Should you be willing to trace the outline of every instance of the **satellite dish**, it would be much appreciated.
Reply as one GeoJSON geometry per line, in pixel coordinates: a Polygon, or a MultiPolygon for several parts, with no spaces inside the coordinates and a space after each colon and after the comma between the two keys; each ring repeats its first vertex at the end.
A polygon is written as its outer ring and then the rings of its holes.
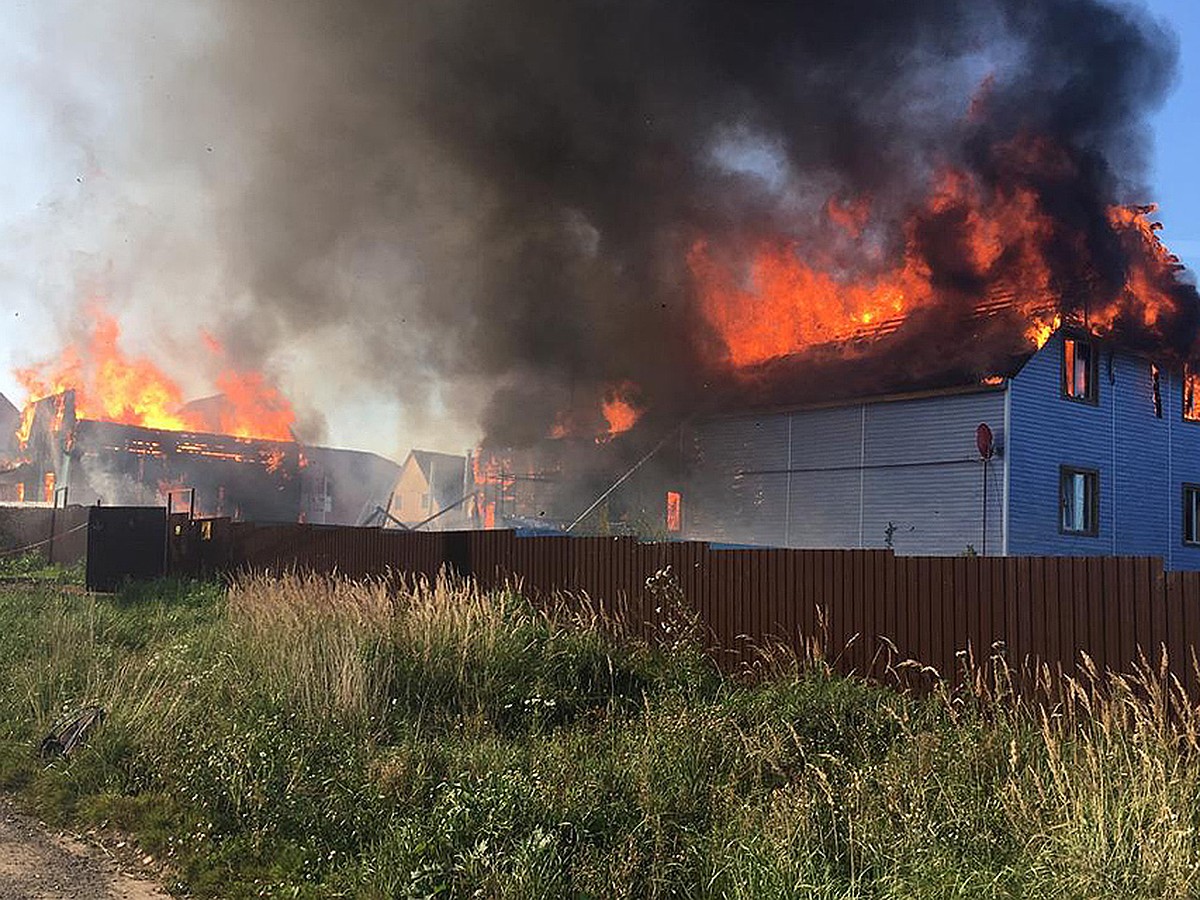
{"type": "Polygon", "coordinates": [[[979,453],[982,459],[987,460],[991,459],[994,454],[994,439],[993,432],[985,422],[978,425],[976,432],[976,442],[979,453]]]}

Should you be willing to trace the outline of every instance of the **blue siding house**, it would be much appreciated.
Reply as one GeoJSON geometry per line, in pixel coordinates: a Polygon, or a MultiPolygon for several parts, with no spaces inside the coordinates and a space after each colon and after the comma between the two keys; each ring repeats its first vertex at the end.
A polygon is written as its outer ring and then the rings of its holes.
{"type": "Polygon", "coordinates": [[[1162,557],[1166,568],[1200,570],[1200,383],[1182,370],[1110,347],[1102,341],[1062,329],[1040,349],[1004,371],[935,390],[709,419],[691,429],[692,480],[685,502],[686,536],[715,542],[806,548],[890,548],[907,555],[1137,555],[1162,557]],[[984,460],[977,445],[977,428],[986,423],[994,438],[992,458],[984,460]]]}

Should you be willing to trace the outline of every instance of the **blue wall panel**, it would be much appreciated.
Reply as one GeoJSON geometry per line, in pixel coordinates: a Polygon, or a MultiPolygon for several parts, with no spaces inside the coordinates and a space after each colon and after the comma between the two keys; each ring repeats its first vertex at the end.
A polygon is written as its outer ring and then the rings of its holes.
{"type": "Polygon", "coordinates": [[[1100,348],[1098,405],[1089,407],[1061,396],[1062,336],[1056,334],[1011,383],[1010,553],[1014,555],[1160,555],[1168,568],[1200,569],[1200,548],[1185,548],[1182,543],[1181,496],[1183,482],[1200,480],[1200,423],[1183,422],[1181,375],[1164,368],[1160,376],[1162,417],[1155,416],[1150,360],[1100,348]],[[1059,468],[1064,464],[1100,470],[1100,530],[1097,536],[1062,534],[1059,530],[1059,468]]]}
{"type": "Polygon", "coordinates": [[[1114,552],[1112,446],[1113,386],[1109,382],[1106,354],[1100,359],[1098,404],[1093,406],[1062,397],[1061,335],[1054,335],[1010,383],[1009,536],[1008,550],[1011,555],[1094,555],[1114,552]],[[1062,464],[1100,471],[1099,533],[1094,536],[1060,534],[1059,481],[1062,464]]]}
{"type": "Polygon", "coordinates": [[[1168,389],[1164,372],[1163,386],[1165,413],[1170,433],[1170,482],[1165,502],[1169,504],[1169,540],[1164,554],[1170,569],[1200,570],[1200,547],[1183,545],[1182,494],[1183,484],[1200,484],[1200,423],[1182,420],[1182,380],[1179,373],[1172,373],[1168,389]]]}

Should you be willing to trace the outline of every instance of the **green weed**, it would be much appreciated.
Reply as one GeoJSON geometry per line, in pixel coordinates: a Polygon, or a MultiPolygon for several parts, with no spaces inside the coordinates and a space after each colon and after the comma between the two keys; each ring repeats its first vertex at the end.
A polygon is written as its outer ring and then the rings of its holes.
{"type": "Polygon", "coordinates": [[[175,888],[198,897],[403,897],[1186,897],[1200,890],[1200,719],[1160,669],[1068,686],[1058,707],[1035,706],[985,689],[982,675],[920,699],[833,675],[818,651],[799,657],[768,647],[753,678],[723,676],[706,660],[678,597],[663,583],[662,636],[652,645],[631,639],[623,626],[579,601],[534,606],[512,590],[490,594],[454,581],[392,585],[295,576],[246,579],[230,587],[163,582],[100,598],[44,584],[0,585],[0,785],[53,822],[119,828],[170,865],[175,888]],[[55,722],[92,703],[107,710],[105,722],[68,758],[42,758],[37,742],[55,722]]]}

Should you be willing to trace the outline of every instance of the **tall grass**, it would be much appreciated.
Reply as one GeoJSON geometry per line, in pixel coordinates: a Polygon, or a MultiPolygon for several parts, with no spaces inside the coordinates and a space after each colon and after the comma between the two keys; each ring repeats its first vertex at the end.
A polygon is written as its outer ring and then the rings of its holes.
{"type": "Polygon", "coordinates": [[[0,785],[19,791],[45,815],[66,821],[114,823],[134,831],[147,851],[170,861],[172,878],[198,896],[535,897],[1186,897],[1200,892],[1200,717],[1164,668],[1147,665],[1129,677],[1091,676],[1056,683],[1058,702],[1031,704],[1010,688],[1017,680],[993,659],[921,698],[834,676],[819,645],[799,657],[778,647],[765,649],[752,678],[721,675],[707,661],[668,578],[652,585],[662,599],[657,640],[644,644],[582,602],[532,605],[514,589],[491,594],[459,582],[392,584],[290,576],[246,579],[226,590],[165,584],[107,599],[30,586],[0,588],[0,785]],[[110,718],[71,759],[43,761],[31,749],[54,719],[88,702],[101,704],[110,718]]]}

